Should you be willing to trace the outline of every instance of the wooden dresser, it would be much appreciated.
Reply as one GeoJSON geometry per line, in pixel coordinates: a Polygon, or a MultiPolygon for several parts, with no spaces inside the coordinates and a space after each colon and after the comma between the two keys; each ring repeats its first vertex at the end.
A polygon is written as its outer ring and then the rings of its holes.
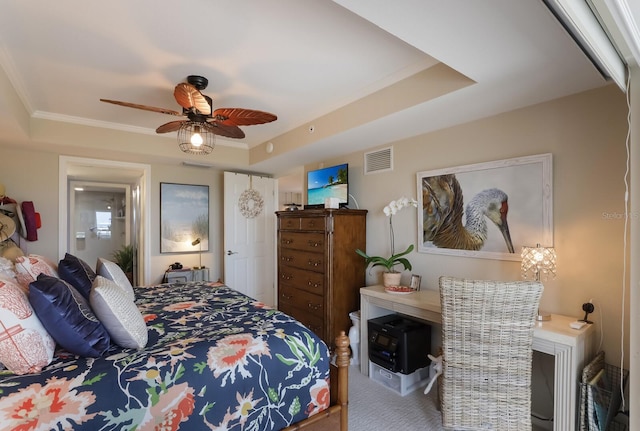
{"type": "Polygon", "coordinates": [[[365,260],[354,252],[358,249],[366,250],[366,210],[332,209],[312,209],[306,210],[276,212],[278,219],[278,309],[297,319],[321,337],[329,347],[333,348],[334,338],[342,331],[348,332],[351,325],[349,313],[359,309],[359,289],[365,282],[365,260]]]}

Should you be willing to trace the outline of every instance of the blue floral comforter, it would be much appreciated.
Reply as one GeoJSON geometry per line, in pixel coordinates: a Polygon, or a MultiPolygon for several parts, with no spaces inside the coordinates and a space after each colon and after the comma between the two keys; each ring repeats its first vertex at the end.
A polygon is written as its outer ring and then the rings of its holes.
{"type": "Polygon", "coordinates": [[[0,376],[0,423],[3,430],[221,430],[278,430],[321,411],[329,405],[329,354],[325,344],[296,320],[219,283],[188,283],[136,288],[137,303],[147,323],[150,338],[146,348],[140,351],[113,346],[105,356],[97,359],[77,357],[58,350],[52,363],[39,374],[18,376],[5,371],[0,376]]]}

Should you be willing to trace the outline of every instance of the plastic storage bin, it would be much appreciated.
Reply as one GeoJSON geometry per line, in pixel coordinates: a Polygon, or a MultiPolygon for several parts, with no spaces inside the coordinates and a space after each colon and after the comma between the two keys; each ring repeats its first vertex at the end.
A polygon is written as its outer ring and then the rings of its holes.
{"type": "Polygon", "coordinates": [[[404,396],[412,392],[420,387],[422,383],[429,379],[429,367],[420,368],[410,374],[394,373],[372,362],[369,362],[369,375],[371,379],[384,386],[392,390],[398,394],[404,396]]]}

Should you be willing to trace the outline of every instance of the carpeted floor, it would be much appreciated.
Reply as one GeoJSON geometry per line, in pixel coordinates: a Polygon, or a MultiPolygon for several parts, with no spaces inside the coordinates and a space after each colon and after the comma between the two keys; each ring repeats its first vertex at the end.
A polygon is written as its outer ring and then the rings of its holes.
{"type": "Polygon", "coordinates": [[[436,395],[434,389],[427,395],[423,394],[425,382],[422,387],[403,397],[392,390],[372,380],[360,373],[359,367],[351,366],[349,372],[349,431],[384,431],[443,430],[440,413],[436,408],[436,395]]]}
{"type": "MultiPolygon", "coordinates": [[[[359,366],[351,366],[349,370],[349,431],[412,431],[416,430],[435,431],[443,430],[440,413],[436,408],[436,402],[437,396],[434,387],[427,396],[423,392],[427,382],[423,382],[421,387],[403,397],[392,390],[372,380],[360,373],[359,366]]],[[[551,429],[552,425],[546,424],[542,426],[533,423],[532,431],[540,431],[551,429]]]]}

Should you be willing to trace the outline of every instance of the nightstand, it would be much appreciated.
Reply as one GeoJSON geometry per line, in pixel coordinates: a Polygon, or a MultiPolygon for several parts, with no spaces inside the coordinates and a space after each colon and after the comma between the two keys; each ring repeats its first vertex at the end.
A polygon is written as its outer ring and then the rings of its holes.
{"type": "Polygon", "coordinates": [[[190,269],[172,270],[166,271],[163,282],[168,283],[186,282],[199,281],[209,281],[209,268],[200,268],[198,269],[190,269]]]}

